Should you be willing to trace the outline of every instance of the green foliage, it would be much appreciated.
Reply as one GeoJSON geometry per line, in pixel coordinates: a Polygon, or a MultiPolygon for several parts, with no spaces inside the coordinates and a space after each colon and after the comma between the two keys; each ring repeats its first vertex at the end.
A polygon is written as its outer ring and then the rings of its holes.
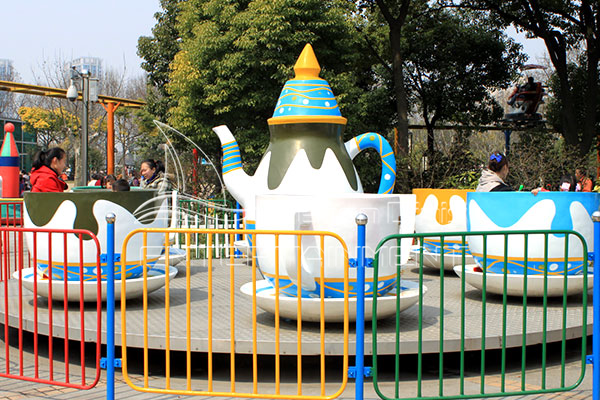
{"type": "MultiPolygon", "coordinates": [[[[311,43],[322,67],[321,77],[329,81],[339,101],[342,114],[349,116],[348,137],[364,131],[368,122],[378,122],[369,129],[383,129],[388,118],[380,119],[374,108],[363,108],[374,97],[369,89],[375,87],[374,75],[370,72],[373,61],[366,57],[362,42],[349,19],[352,15],[353,5],[343,0],[259,0],[251,1],[191,0],[182,4],[177,26],[181,39],[181,50],[174,59],[168,91],[178,102],[171,110],[170,124],[190,137],[215,159],[220,159],[220,147],[215,135],[210,131],[213,126],[225,124],[233,131],[242,151],[245,169],[252,171],[264,153],[269,140],[266,120],[270,118],[283,84],[293,77],[293,66],[306,43],[311,43]]],[[[373,106],[383,106],[381,100],[373,106]]]]}
{"type": "Polygon", "coordinates": [[[580,157],[576,148],[567,146],[560,136],[546,130],[531,130],[519,132],[519,136],[511,148],[511,152],[508,157],[510,171],[507,182],[517,189],[522,184],[528,190],[541,186],[545,187],[549,185],[552,190],[557,190],[561,177],[566,174],[574,175],[575,169],[579,166],[585,166],[591,171],[587,157],[580,157]]]}
{"type": "MultiPolygon", "coordinates": [[[[567,66],[570,88],[571,91],[576,94],[573,98],[574,109],[577,117],[576,119],[577,131],[583,133],[586,113],[585,103],[588,98],[588,92],[595,89],[589,87],[587,79],[587,64],[585,54],[581,54],[577,63],[571,62],[567,66]]],[[[547,120],[556,131],[561,132],[564,130],[562,114],[564,113],[564,108],[562,92],[559,78],[557,74],[553,73],[548,83],[550,90],[554,95],[547,98],[546,115],[547,120]]],[[[596,132],[600,132],[600,102],[598,102],[596,113],[596,132]]],[[[600,73],[598,78],[600,80],[600,73]]]]}
{"type": "Polygon", "coordinates": [[[410,162],[410,173],[407,178],[410,183],[410,188],[472,188],[476,187],[480,173],[479,164],[477,159],[469,149],[469,143],[470,131],[454,131],[452,142],[447,151],[435,151],[431,153],[424,148],[419,148],[414,150],[410,162]]]}
{"type": "Polygon", "coordinates": [[[158,23],[152,29],[152,36],[141,36],[138,41],[138,55],[144,60],[141,66],[147,72],[149,89],[146,101],[148,112],[156,118],[163,121],[167,119],[169,109],[173,104],[174,99],[170,98],[166,91],[166,85],[169,81],[170,66],[179,49],[179,36],[176,27],[176,21],[179,11],[181,0],[160,0],[160,4],[163,11],[155,14],[158,23]]]}
{"type": "Polygon", "coordinates": [[[502,118],[502,108],[492,96],[489,88],[506,88],[517,74],[517,65],[523,61],[524,57],[520,52],[520,46],[495,27],[490,25],[488,20],[477,13],[430,9],[428,12],[418,15],[407,24],[406,33],[409,38],[405,55],[407,61],[405,73],[421,114],[426,124],[435,124],[441,122],[454,122],[466,125],[487,124],[502,118]]]}

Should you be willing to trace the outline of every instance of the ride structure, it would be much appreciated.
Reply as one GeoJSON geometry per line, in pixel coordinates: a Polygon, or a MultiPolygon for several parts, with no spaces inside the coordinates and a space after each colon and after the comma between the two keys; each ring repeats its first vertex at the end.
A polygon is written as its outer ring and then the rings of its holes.
{"type": "Polygon", "coordinates": [[[529,64],[522,67],[522,71],[526,82],[522,84],[517,84],[507,100],[509,108],[502,122],[506,124],[513,125],[517,127],[533,127],[544,123],[542,114],[538,112],[539,106],[544,103],[543,99],[546,93],[543,83],[535,80],[532,71],[547,69],[541,65],[529,64]]]}

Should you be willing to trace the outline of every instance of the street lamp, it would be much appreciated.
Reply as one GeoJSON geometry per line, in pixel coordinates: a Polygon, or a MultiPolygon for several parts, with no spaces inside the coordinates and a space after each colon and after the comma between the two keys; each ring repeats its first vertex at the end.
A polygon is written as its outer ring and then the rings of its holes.
{"type": "Polygon", "coordinates": [[[70,85],[67,91],[66,98],[73,102],[80,97],[74,82],[81,80],[82,84],[82,94],[81,98],[83,103],[82,134],[81,135],[80,154],[82,170],[77,183],[78,186],[86,186],[88,181],[88,127],[89,105],[90,101],[98,101],[97,90],[97,79],[91,78],[88,70],[84,69],[80,72],[73,66],[71,69],[70,85]]]}

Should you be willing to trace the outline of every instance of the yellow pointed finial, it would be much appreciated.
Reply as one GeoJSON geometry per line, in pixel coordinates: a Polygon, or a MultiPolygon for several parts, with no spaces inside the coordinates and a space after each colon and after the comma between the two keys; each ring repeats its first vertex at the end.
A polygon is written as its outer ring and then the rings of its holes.
{"type": "Polygon", "coordinates": [[[294,67],[295,75],[295,79],[313,79],[318,78],[321,69],[311,45],[307,43],[299,57],[294,67]]]}

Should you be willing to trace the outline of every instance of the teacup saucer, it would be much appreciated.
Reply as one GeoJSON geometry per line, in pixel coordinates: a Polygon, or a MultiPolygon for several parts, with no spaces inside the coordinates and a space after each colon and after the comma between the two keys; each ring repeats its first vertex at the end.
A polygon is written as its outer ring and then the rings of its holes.
{"type": "MultiPolygon", "coordinates": [[[[441,263],[441,254],[437,253],[433,253],[423,250],[423,265],[429,267],[440,269],[441,263]]],[[[462,266],[462,254],[455,255],[453,254],[445,254],[443,262],[444,266],[444,270],[452,271],[455,266],[462,266]]],[[[414,247],[411,250],[411,254],[417,264],[420,256],[420,251],[418,247],[414,247]]],[[[476,262],[471,255],[466,253],[465,256],[465,264],[473,264],[476,262]]]]}
{"type": "MultiPolygon", "coordinates": [[[[147,286],[148,293],[155,291],[165,285],[165,273],[164,266],[156,266],[148,271],[147,286]]],[[[143,277],[132,279],[126,280],[126,298],[129,299],[143,296],[143,277]]],[[[97,281],[83,281],[83,301],[97,301],[97,281]]],[[[34,268],[26,268],[21,271],[23,286],[33,292],[34,288],[34,268]]],[[[67,281],[68,295],[68,301],[79,301],[80,297],[80,281],[67,281]]],[[[64,300],[64,281],[55,279],[52,283],[52,300],[64,300]]],[[[49,293],[49,281],[38,275],[37,284],[37,294],[44,297],[48,297],[49,293]]],[[[118,301],[121,295],[121,280],[115,280],[115,299],[118,301]]],[[[101,281],[101,297],[102,301],[106,301],[106,281],[101,281]]],[[[171,266],[169,269],[169,275],[170,279],[174,278],[178,272],[177,268],[171,266]]],[[[13,274],[13,278],[18,279],[20,274],[16,270],[13,274]]]]}
{"type": "MultiPolygon", "coordinates": [[[[275,290],[267,280],[256,281],[257,304],[260,308],[275,315],[275,290]]],[[[402,280],[401,284],[402,288],[400,299],[400,312],[417,303],[419,299],[419,291],[417,282],[402,280]]],[[[324,309],[326,322],[343,322],[344,310],[344,298],[326,298],[324,309]]],[[[377,318],[382,319],[396,314],[396,289],[377,299],[377,318]]],[[[315,322],[320,321],[320,298],[302,298],[302,321],[315,322]]],[[[279,317],[297,319],[297,298],[284,295],[279,296],[279,317]]],[[[356,298],[349,298],[349,321],[356,321],[356,298]]],[[[365,298],[365,320],[372,320],[372,298],[365,298]]],[[[248,282],[239,289],[246,295],[252,298],[252,282],[248,282]]],[[[423,285],[423,293],[427,293],[427,287],[423,285]]]]}
{"type": "MultiPolygon", "coordinates": [[[[186,259],[186,250],[177,248],[178,247],[171,246],[169,249],[169,266],[175,266],[182,261],[186,259]]],[[[164,269],[165,254],[161,255],[156,264],[160,266],[164,269]]]]}
{"type": "MultiPolygon", "coordinates": [[[[527,280],[527,297],[544,297],[544,275],[528,275],[527,280]]],[[[482,290],[483,286],[483,273],[477,264],[465,265],[465,281],[477,289],[482,290]],[[473,269],[477,267],[479,271],[473,269]]],[[[513,296],[523,296],[523,289],[524,275],[520,274],[507,274],[507,294],[513,296]]],[[[487,293],[490,293],[502,295],[504,286],[504,274],[486,273],[486,279],[487,293]]],[[[564,289],[564,276],[548,276],[547,283],[547,292],[549,297],[562,296],[564,289]]],[[[584,275],[567,275],[567,295],[581,294],[584,290],[583,281],[584,275]]],[[[589,291],[593,286],[593,274],[588,274],[587,285],[589,291]]],[[[462,266],[457,266],[453,269],[460,278],[462,273],[462,266]]]]}

